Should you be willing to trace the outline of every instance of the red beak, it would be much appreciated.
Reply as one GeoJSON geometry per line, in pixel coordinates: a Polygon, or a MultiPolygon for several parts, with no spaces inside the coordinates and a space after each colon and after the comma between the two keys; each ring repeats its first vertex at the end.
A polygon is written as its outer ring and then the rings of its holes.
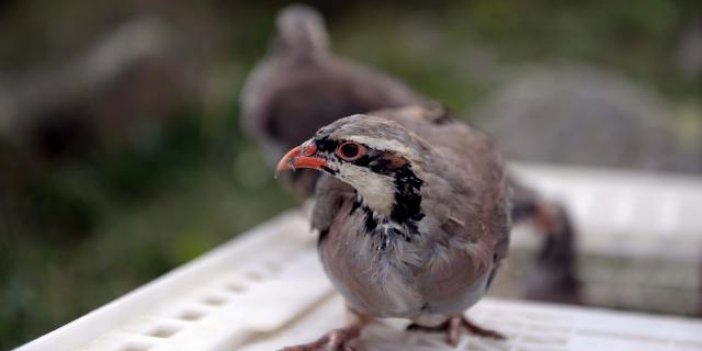
{"type": "Polygon", "coordinates": [[[276,176],[283,171],[300,168],[305,168],[320,169],[326,166],[326,162],[323,158],[314,157],[317,151],[315,146],[310,143],[306,143],[294,148],[287,152],[279,162],[277,165],[275,174],[276,176]]]}

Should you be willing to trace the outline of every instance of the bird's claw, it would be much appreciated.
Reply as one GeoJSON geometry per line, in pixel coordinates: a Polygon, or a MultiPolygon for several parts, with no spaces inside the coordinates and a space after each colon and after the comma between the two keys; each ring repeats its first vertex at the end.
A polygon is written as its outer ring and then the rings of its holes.
{"type": "Polygon", "coordinates": [[[357,351],[354,347],[350,345],[350,341],[356,338],[360,335],[360,327],[355,325],[348,327],[334,330],[327,333],[315,341],[305,344],[286,347],[280,351],[357,351]]]}
{"type": "Polygon", "coordinates": [[[471,334],[485,338],[493,339],[498,340],[504,340],[507,338],[503,334],[494,330],[487,329],[479,326],[473,323],[469,319],[462,317],[458,317],[461,321],[461,325],[471,334]]]}
{"type": "Polygon", "coordinates": [[[461,334],[461,330],[464,329],[469,333],[480,337],[498,340],[503,340],[507,338],[499,332],[483,328],[473,323],[463,316],[456,316],[450,318],[443,323],[437,326],[431,327],[422,326],[417,324],[412,324],[407,327],[408,331],[441,332],[447,333],[446,334],[447,343],[453,346],[457,346],[461,334]]]}

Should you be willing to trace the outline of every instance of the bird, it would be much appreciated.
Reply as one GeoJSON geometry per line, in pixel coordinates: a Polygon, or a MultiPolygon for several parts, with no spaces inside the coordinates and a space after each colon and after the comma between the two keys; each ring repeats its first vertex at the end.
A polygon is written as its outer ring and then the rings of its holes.
{"type": "MultiPolygon", "coordinates": [[[[241,96],[241,119],[243,128],[259,145],[271,166],[290,148],[299,144],[321,127],[345,116],[386,108],[421,104],[428,100],[397,79],[377,70],[334,54],[330,47],[330,42],[323,16],[316,10],[306,5],[293,4],[281,9],[276,18],[277,32],[266,55],[254,68],[245,81],[241,96]]],[[[283,179],[290,190],[302,198],[313,194],[318,173],[302,171],[283,179]]]]}
{"type": "Polygon", "coordinates": [[[456,345],[463,330],[482,336],[499,339],[505,338],[500,333],[478,326],[465,317],[464,312],[486,294],[509,245],[510,213],[507,178],[501,155],[488,135],[454,118],[443,110],[417,105],[342,118],[318,130],[313,137],[288,151],[277,164],[276,171],[311,169],[321,172],[312,218],[312,227],[318,231],[318,253],[327,276],[345,299],[352,322],[344,327],[330,332],[310,343],[283,349],[287,351],[314,350],[347,350],[364,327],[377,318],[403,318],[411,321],[409,330],[445,332],[447,343],[456,345]]]}

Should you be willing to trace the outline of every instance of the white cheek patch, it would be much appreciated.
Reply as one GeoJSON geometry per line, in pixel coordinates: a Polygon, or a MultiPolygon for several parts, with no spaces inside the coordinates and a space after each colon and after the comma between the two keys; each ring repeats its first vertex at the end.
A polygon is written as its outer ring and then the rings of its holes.
{"type": "Polygon", "coordinates": [[[338,177],[353,186],[358,192],[369,207],[374,210],[384,214],[390,214],[392,210],[396,188],[392,177],[376,173],[371,171],[367,168],[345,163],[341,163],[339,169],[338,177]]]}

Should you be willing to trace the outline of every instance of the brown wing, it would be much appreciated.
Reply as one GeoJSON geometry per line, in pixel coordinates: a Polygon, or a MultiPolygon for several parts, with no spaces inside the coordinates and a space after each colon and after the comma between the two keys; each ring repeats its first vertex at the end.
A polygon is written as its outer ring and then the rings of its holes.
{"type": "Polygon", "coordinates": [[[453,117],[445,109],[424,106],[382,111],[376,114],[397,122],[417,134],[435,153],[434,157],[443,159],[435,164],[425,164],[425,167],[433,167],[432,172],[447,180],[446,185],[441,186],[442,180],[427,180],[433,188],[424,194],[424,209],[431,212],[437,223],[433,237],[445,240],[447,244],[430,243],[431,251],[443,252],[419,278],[418,282],[432,309],[447,311],[457,311],[470,305],[485,293],[502,259],[506,257],[509,241],[509,224],[507,183],[501,157],[490,137],[484,133],[453,117]]]}
{"type": "Polygon", "coordinates": [[[486,232],[494,243],[495,251],[495,260],[499,261],[505,257],[509,239],[507,208],[507,182],[501,157],[491,138],[483,132],[454,117],[443,108],[437,105],[426,105],[379,111],[372,114],[396,121],[415,133],[450,162],[436,167],[450,167],[450,169],[435,169],[434,172],[443,175],[456,174],[455,184],[471,184],[469,189],[459,187],[437,190],[440,194],[443,190],[445,196],[437,195],[437,208],[443,208],[445,203],[455,210],[451,213],[438,215],[446,218],[445,227],[458,235],[466,234],[475,240],[486,232]],[[470,226],[476,216],[486,219],[487,226],[486,230],[479,230],[470,226]]]}
{"type": "MultiPolygon", "coordinates": [[[[555,301],[579,301],[579,295],[575,264],[575,238],[577,234],[567,211],[558,204],[549,202],[537,192],[521,184],[513,177],[507,176],[506,182],[509,190],[511,220],[515,223],[526,222],[545,235],[535,266],[530,269],[526,290],[527,295],[534,298],[555,301]]],[[[479,146],[482,142],[473,140],[472,134],[476,134],[475,129],[470,127],[473,131],[467,130],[464,123],[451,117],[449,113],[437,107],[433,108],[421,107],[409,109],[387,111],[387,118],[394,119],[410,128],[433,144],[460,150],[473,149],[490,154],[495,147],[484,148],[479,146]],[[426,127],[427,123],[436,127],[426,127]]],[[[508,223],[505,219],[494,223],[495,242],[494,257],[495,264],[490,278],[490,282],[501,260],[506,257],[509,243],[508,223]]],[[[462,230],[457,223],[450,223],[448,230],[462,230]]],[[[494,209],[495,217],[506,210],[498,206],[494,209]]],[[[487,177],[496,180],[506,175],[487,177]]],[[[504,181],[495,181],[494,184],[504,183],[504,181]]],[[[486,169],[495,169],[500,168],[491,166],[486,169]]]]}

